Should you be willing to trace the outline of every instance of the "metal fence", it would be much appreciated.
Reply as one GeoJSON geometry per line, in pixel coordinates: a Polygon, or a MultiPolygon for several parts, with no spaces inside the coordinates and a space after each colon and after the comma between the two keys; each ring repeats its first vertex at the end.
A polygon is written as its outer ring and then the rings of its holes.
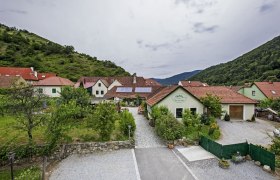
{"type": "Polygon", "coordinates": [[[252,144],[248,144],[247,142],[235,144],[226,145],[222,145],[214,141],[203,136],[202,136],[200,140],[200,146],[201,146],[206,150],[210,152],[219,158],[231,159],[233,154],[234,154],[238,151],[243,156],[250,155],[252,159],[261,162],[262,165],[269,165],[273,171],[274,169],[275,171],[275,154],[272,153],[259,146],[254,145],[252,144]]]}

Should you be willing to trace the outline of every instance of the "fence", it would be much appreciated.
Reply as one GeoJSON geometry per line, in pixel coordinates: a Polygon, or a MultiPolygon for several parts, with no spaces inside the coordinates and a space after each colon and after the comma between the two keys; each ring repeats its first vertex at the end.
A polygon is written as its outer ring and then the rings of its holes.
{"type": "Polygon", "coordinates": [[[250,155],[252,159],[261,162],[261,164],[270,166],[272,170],[275,170],[275,154],[272,153],[259,146],[258,146],[251,144],[246,143],[248,142],[243,143],[226,145],[222,145],[214,141],[203,136],[202,136],[200,140],[200,146],[201,146],[206,150],[210,152],[219,158],[221,158],[230,159],[234,153],[239,152],[242,156],[246,156],[248,154],[250,155]]]}

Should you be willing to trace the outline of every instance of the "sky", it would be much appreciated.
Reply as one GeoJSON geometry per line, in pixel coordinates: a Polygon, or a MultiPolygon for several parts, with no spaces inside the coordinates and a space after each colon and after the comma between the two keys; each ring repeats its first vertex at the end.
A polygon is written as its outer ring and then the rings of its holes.
{"type": "Polygon", "coordinates": [[[138,76],[163,78],[180,73],[205,68],[232,60],[243,54],[280,35],[280,0],[78,0],[0,0],[0,23],[29,31],[63,45],[73,45],[78,52],[85,53],[103,60],[110,60],[131,73],[137,73],[138,76]]]}

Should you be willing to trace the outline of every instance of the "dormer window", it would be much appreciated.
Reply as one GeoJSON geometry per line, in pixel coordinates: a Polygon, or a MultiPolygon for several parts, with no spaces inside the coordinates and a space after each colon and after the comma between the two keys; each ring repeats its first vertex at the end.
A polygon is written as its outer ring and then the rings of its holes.
{"type": "Polygon", "coordinates": [[[252,91],[252,96],[255,96],[255,91],[252,91]]]}
{"type": "Polygon", "coordinates": [[[272,94],[276,94],[276,92],[272,90],[272,92],[271,90],[272,94]]]}

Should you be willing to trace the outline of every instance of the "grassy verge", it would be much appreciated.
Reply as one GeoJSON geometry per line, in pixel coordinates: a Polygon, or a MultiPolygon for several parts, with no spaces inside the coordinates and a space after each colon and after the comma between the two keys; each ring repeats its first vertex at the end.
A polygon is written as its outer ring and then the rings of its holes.
{"type": "MultiPolygon", "coordinates": [[[[17,180],[37,180],[41,179],[41,172],[40,168],[35,166],[30,166],[32,167],[23,167],[15,168],[13,172],[14,172],[14,178],[17,180]]],[[[0,179],[3,180],[10,180],[11,178],[11,173],[10,169],[6,169],[4,170],[0,170],[0,179]]]]}
{"type": "Polygon", "coordinates": [[[192,140],[198,140],[200,135],[202,135],[213,140],[215,140],[219,139],[219,138],[221,134],[220,130],[219,128],[214,130],[213,134],[208,134],[210,127],[209,125],[202,125],[201,129],[199,131],[198,127],[185,127],[184,133],[184,137],[185,137],[192,140]]]}

